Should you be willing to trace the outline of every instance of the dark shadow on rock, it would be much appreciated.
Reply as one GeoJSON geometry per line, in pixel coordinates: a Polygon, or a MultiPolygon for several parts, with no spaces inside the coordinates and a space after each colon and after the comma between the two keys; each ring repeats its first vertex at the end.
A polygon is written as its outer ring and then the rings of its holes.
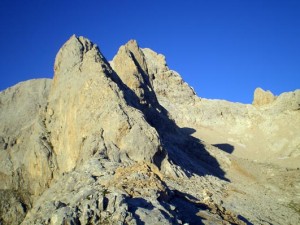
{"type": "Polygon", "coordinates": [[[179,219],[183,224],[187,223],[191,225],[196,224],[194,225],[199,224],[199,225],[204,224],[201,217],[197,215],[200,210],[206,210],[209,208],[204,204],[199,202],[198,199],[193,196],[192,195],[175,190],[171,191],[169,189],[170,194],[170,198],[168,201],[164,201],[159,199],[161,205],[172,215],[172,219],[175,219],[177,225],[179,219]]]}
{"type": "Polygon", "coordinates": [[[220,144],[216,144],[212,145],[214,146],[225,152],[229,153],[230,155],[234,150],[234,146],[231,145],[227,143],[222,143],[220,144]]]}
{"type": "MultiPolygon", "coordinates": [[[[151,202],[148,202],[148,201],[144,199],[139,197],[140,198],[128,198],[126,202],[128,205],[128,211],[132,213],[133,218],[136,220],[137,224],[138,225],[146,225],[146,223],[142,220],[141,219],[137,212],[138,210],[142,211],[140,213],[144,210],[153,210],[154,208],[154,207],[151,202]]],[[[173,224],[177,224],[176,223],[175,219],[171,217],[168,213],[163,210],[159,209],[160,213],[162,214],[165,219],[173,224]]]]}
{"type": "Polygon", "coordinates": [[[170,198],[166,200],[167,199],[157,199],[160,203],[172,216],[171,218],[176,221],[176,225],[179,219],[184,225],[186,223],[192,225],[198,225],[204,224],[204,220],[211,219],[216,220],[218,225],[221,221],[229,224],[241,224],[244,222],[249,225],[253,225],[247,219],[240,215],[236,215],[229,211],[228,211],[223,207],[213,202],[209,203],[205,203],[201,201],[195,197],[187,193],[182,192],[177,190],[168,190],[170,198]]]}
{"type": "Polygon", "coordinates": [[[103,209],[106,210],[108,206],[109,200],[107,197],[104,197],[103,200],[103,209]]]}
{"type": "MultiPolygon", "coordinates": [[[[197,214],[200,210],[207,209],[206,205],[204,204],[189,202],[188,199],[194,199],[194,197],[177,191],[172,193],[169,189],[171,196],[168,201],[163,201],[158,199],[163,208],[159,209],[162,216],[168,221],[173,224],[179,224],[178,220],[182,221],[183,224],[187,223],[191,225],[198,224],[200,225],[203,224],[202,219],[197,214]]],[[[126,202],[128,205],[128,211],[131,212],[133,217],[136,221],[138,225],[144,225],[145,223],[138,214],[142,213],[146,210],[153,210],[155,207],[149,202],[143,198],[140,197],[136,198],[126,198],[126,202]]]]}
{"type": "Polygon", "coordinates": [[[180,128],[183,133],[187,135],[190,135],[196,132],[197,131],[193,128],[185,127],[181,128],[180,128]]]}
{"type": "Polygon", "coordinates": [[[139,207],[140,208],[145,209],[152,210],[154,209],[153,205],[149,202],[142,198],[128,198],[126,201],[126,202],[128,205],[128,211],[132,213],[133,218],[136,220],[137,224],[138,225],[145,225],[145,222],[141,220],[140,216],[136,213],[139,207]]]}
{"type": "MultiPolygon", "coordinates": [[[[179,128],[166,109],[160,105],[157,99],[156,94],[153,90],[152,84],[146,70],[145,72],[143,70],[135,58],[134,54],[130,54],[144,80],[144,88],[147,104],[141,104],[139,98],[121,79],[113,69],[109,66],[109,71],[107,72],[111,78],[119,87],[123,91],[125,99],[128,105],[137,109],[143,113],[146,120],[151,126],[155,128],[158,133],[163,149],[154,156],[154,163],[160,168],[162,162],[167,156],[170,163],[179,166],[183,172],[189,177],[194,174],[203,175],[213,175],[219,177],[220,179],[227,180],[225,173],[221,168],[217,160],[212,156],[209,153],[199,139],[196,138],[190,135],[196,131],[192,128],[179,128]]],[[[109,65],[109,64],[104,58],[103,60],[109,65]]]]}
{"type": "Polygon", "coordinates": [[[240,215],[238,215],[238,219],[242,220],[244,222],[248,225],[254,225],[254,224],[250,222],[244,217],[240,215]]]}
{"type": "Polygon", "coordinates": [[[198,214],[200,210],[204,210],[208,209],[206,205],[204,204],[189,201],[188,198],[187,194],[176,191],[179,193],[176,193],[174,198],[169,203],[175,207],[175,209],[173,212],[174,216],[175,216],[185,224],[196,225],[200,224],[198,225],[204,224],[201,217],[196,214],[198,214]],[[181,196],[177,195],[180,193],[181,196]]]}
{"type": "MultiPolygon", "coordinates": [[[[167,140],[166,147],[167,145],[168,154],[170,161],[181,168],[189,178],[194,173],[201,176],[208,175],[212,175],[226,181],[230,181],[225,176],[226,174],[221,167],[219,163],[214,156],[212,156],[201,141],[201,140],[190,135],[187,135],[182,132],[182,134],[177,135],[177,137],[170,139],[172,140],[167,140]]],[[[179,133],[182,131],[178,127],[179,133]]]]}

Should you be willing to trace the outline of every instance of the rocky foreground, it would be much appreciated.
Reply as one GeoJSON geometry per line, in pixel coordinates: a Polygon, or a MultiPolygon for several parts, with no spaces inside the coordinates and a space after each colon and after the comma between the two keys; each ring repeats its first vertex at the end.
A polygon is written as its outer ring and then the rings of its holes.
{"type": "Polygon", "coordinates": [[[187,224],[300,224],[300,90],[275,96],[270,92],[256,89],[253,104],[249,105],[199,98],[175,71],[169,69],[164,56],[146,48],[142,50],[134,40],[122,46],[111,62],[107,61],[95,44],[85,38],[72,36],[56,55],[53,80],[47,79],[29,80],[0,92],[0,224],[187,224]]]}

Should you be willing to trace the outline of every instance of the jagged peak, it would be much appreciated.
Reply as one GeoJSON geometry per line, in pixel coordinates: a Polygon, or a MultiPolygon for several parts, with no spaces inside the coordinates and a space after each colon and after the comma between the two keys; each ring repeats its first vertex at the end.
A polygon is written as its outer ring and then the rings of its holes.
{"type": "Polygon", "coordinates": [[[124,45],[127,47],[139,48],[139,46],[136,40],[135,39],[131,39],[124,45]]]}
{"type": "Polygon", "coordinates": [[[127,57],[131,58],[136,67],[140,67],[143,71],[147,73],[148,70],[144,54],[143,53],[136,40],[132,39],[131,39],[124,45],[120,47],[118,52],[114,58],[113,61],[115,61],[114,59],[119,57],[119,56],[123,58],[127,57]]]}
{"type": "Polygon", "coordinates": [[[54,67],[54,70],[55,74],[59,73],[63,73],[70,70],[77,65],[83,61],[84,55],[88,54],[89,52],[90,58],[94,58],[94,61],[98,62],[105,58],[104,57],[101,53],[97,45],[95,44],[87,38],[80,36],[72,35],[65,43],[60,49],[56,56],[54,67]]]}
{"type": "Polygon", "coordinates": [[[154,74],[158,72],[164,72],[168,70],[169,70],[166,60],[166,57],[163,55],[156,52],[149,48],[142,48],[142,51],[145,57],[148,68],[148,70],[150,74],[154,74]]]}
{"type": "Polygon", "coordinates": [[[118,75],[124,84],[134,91],[141,101],[144,101],[145,90],[143,90],[148,82],[147,76],[147,71],[148,71],[146,62],[145,57],[143,53],[135,40],[131,40],[124,45],[120,47],[117,53],[112,60],[111,65],[114,70],[118,75]]]}

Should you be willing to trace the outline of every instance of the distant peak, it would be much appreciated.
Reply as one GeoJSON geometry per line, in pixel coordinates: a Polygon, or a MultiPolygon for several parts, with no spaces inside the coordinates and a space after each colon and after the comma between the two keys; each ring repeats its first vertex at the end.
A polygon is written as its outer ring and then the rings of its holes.
{"type": "Polygon", "coordinates": [[[83,45],[84,46],[90,46],[90,47],[94,45],[89,39],[82,36],[76,36],[74,33],[65,43],[62,48],[63,49],[67,49],[75,47],[76,49],[76,45],[79,44],[83,45]]]}
{"type": "Polygon", "coordinates": [[[136,40],[132,39],[128,41],[124,46],[126,50],[134,54],[140,54],[138,55],[142,54],[140,48],[140,47],[136,40]]]}
{"type": "Polygon", "coordinates": [[[76,36],[74,33],[65,43],[60,50],[61,51],[68,51],[74,49],[80,49],[84,52],[86,52],[92,49],[93,48],[97,48],[97,45],[95,44],[87,38],[83,36],[76,36]]]}
{"type": "Polygon", "coordinates": [[[69,40],[72,39],[77,39],[79,38],[75,35],[77,34],[73,34],[69,39],[69,40]]]}
{"type": "Polygon", "coordinates": [[[132,39],[128,41],[125,45],[126,46],[133,46],[139,48],[139,46],[136,40],[134,39],[132,39]]]}
{"type": "Polygon", "coordinates": [[[89,39],[83,36],[78,36],[74,34],[68,39],[68,40],[65,44],[69,43],[69,42],[71,43],[73,41],[83,42],[87,42],[93,44],[89,39]]]}

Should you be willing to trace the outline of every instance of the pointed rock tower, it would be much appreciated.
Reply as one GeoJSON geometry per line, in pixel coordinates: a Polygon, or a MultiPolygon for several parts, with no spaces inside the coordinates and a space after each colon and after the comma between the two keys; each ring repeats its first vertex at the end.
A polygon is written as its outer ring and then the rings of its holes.
{"type": "MultiPolygon", "coordinates": [[[[130,103],[126,101],[128,90],[120,80],[110,66],[95,44],[82,37],[72,36],[64,45],[58,53],[55,62],[55,71],[53,84],[49,96],[46,125],[51,135],[51,142],[55,153],[57,157],[57,161],[60,172],[64,172],[72,170],[77,164],[95,154],[100,154],[116,162],[124,161],[145,161],[152,162],[155,155],[163,150],[156,130],[147,123],[142,113],[135,108],[130,106],[130,103]]],[[[135,101],[131,97],[130,101],[135,101]]]]}

